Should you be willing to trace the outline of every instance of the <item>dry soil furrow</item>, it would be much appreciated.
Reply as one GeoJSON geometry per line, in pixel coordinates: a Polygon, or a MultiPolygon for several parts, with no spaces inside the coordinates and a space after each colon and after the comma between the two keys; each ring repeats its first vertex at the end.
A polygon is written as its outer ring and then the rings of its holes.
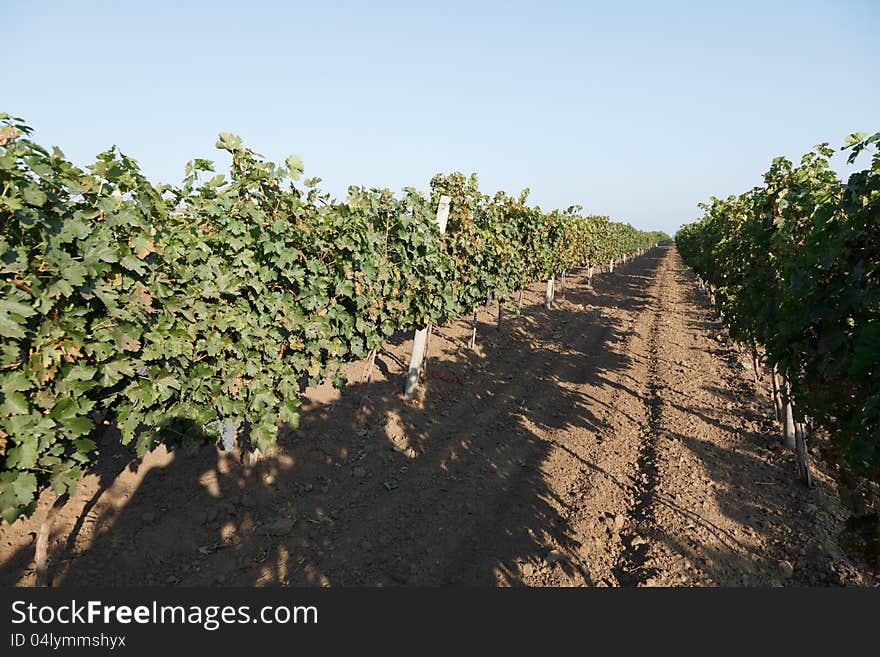
{"type": "MultiPolygon", "coordinates": [[[[576,563],[592,584],[628,586],[683,585],[779,585],[794,581],[811,584],[870,581],[848,559],[834,540],[843,516],[828,475],[819,470],[817,487],[809,492],[795,481],[791,454],[780,448],[773,423],[766,419],[736,351],[699,294],[674,248],[667,248],[643,258],[638,268],[619,271],[617,283],[598,291],[594,303],[606,318],[615,318],[622,338],[608,344],[606,354],[581,360],[593,373],[566,384],[583,405],[570,416],[601,417],[600,427],[565,426],[546,432],[532,426],[535,433],[554,445],[544,462],[545,477],[556,494],[558,514],[566,519],[568,542],[580,548],[554,557],[576,563]]],[[[528,583],[565,585],[577,583],[566,570],[545,559],[528,583]]]]}
{"type": "MultiPolygon", "coordinates": [[[[577,375],[561,384],[578,403],[568,412],[569,424],[546,431],[532,426],[533,431],[552,446],[543,466],[545,477],[554,491],[558,513],[567,520],[569,545],[577,546],[576,550],[556,548],[555,559],[577,565],[572,570],[586,573],[589,584],[611,586],[634,582],[640,567],[639,563],[624,556],[629,549],[628,541],[635,537],[633,526],[638,515],[645,467],[642,438],[651,418],[650,407],[644,402],[649,390],[648,360],[643,355],[650,345],[654,272],[663,260],[661,254],[656,252],[616,269],[613,279],[603,279],[594,289],[585,292],[584,308],[599,311],[604,321],[617,327],[616,339],[607,343],[604,349],[589,349],[578,365],[577,375]],[[578,418],[591,418],[591,423],[578,422],[578,418]]],[[[576,584],[565,567],[551,567],[554,561],[546,559],[528,583],[563,585],[576,584]]],[[[572,285],[584,285],[584,280],[572,280],[572,285]]]]}
{"type": "Polygon", "coordinates": [[[738,354],[722,326],[702,302],[675,249],[668,249],[652,289],[654,314],[646,402],[650,408],[650,432],[643,438],[640,458],[641,486],[634,512],[644,544],[624,555],[626,563],[638,565],[641,575],[633,580],[618,578],[622,584],[679,585],[779,585],[793,581],[811,583],[861,579],[834,540],[834,531],[826,521],[840,511],[829,477],[820,471],[818,487],[810,492],[795,480],[791,454],[780,448],[775,427],[765,417],[738,354]]]}

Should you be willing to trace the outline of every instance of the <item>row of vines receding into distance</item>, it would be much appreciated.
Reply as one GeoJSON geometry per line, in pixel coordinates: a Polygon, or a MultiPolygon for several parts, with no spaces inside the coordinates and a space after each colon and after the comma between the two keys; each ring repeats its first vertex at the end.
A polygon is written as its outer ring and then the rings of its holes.
{"type": "MultiPolygon", "coordinates": [[[[822,143],[796,165],[784,158],[775,158],[761,186],[725,199],[712,198],[700,220],[677,231],[676,244],[685,262],[706,282],[735,339],[750,346],[762,348],[766,364],[776,369],[787,381],[799,422],[806,418],[829,433],[827,456],[836,467],[840,491],[852,514],[848,525],[875,564],[880,564],[880,516],[877,488],[880,477],[880,153],[874,153],[869,167],[851,174],[844,183],[829,164],[834,150],[822,143]]],[[[852,134],[842,149],[851,151],[848,162],[852,165],[862,151],[880,144],[880,132],[871,136],[852,134]]]]}
{"type": "Polygon", "coordinates": [[[319,189],[320,178],[304,179],[302,162],[292,155],[281,166],[264,160],[233,135],[221,134],[216,146],[232,154],[229,175],[215,175],[213,163],[199,158],[189,163],[180,186],[153,184],[142,175],[136,162],[113,147],[84,170],[71,163],[58,148],[47,150],[30,139],[31,129],[20,119],[1,114],[0,131],[0,514],[8,523],[33,513],[40,490],[50,486],[59,496],[69,493],[96,457],[95,420],[99,415],[116,424],[126,445],[133,442],[141,455],[161,442],[169,445],[246,435],[251,447],[261,450],[274,443],[280,424],[298,425],[301,391],[325,378],[343,386],[342,365],[369,353],[397,331],[458,317],[489,297],[506,301],[526,284],[587,263],[609,262],[668,238],[664,234],[643,232],[601,216],[582,216],[580,206],[548,213],[527,204],[527,190],[518,196],[481,194],[475,176],[436,175],[427,194],[408,187],[398,196],[385,189],[350,188],[347,200],[337,203],[319,189]],[[433,220],[441,194],[452,198],[448,230],[442,234],[433,220]]]}

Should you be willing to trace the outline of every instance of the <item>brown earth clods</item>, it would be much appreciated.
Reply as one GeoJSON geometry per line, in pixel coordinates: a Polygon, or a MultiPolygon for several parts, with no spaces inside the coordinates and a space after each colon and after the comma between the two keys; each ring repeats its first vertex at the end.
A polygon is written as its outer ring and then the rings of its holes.
{"type": "MultiPolygon", "coordinates": [[[[476,350],[466,348],[471,326],[464,319],[435,329],[429,347],[429,363],[418,401],[406,401],[400,396],[411,344],[407,335],[387,342],[369,383],[362,381],[363,362],[348,367],[350,384],[342,393],[327,386],[307,391],[301,428],[283,432],[277,447],[255,464],[243,463],[238,451],[159,449],[139,461],[107,431],[100,461],[59,515],[50,545],[50,572],[56,585],[293,585],[680,586],[877,585],[877,578],[846,556],[836,541],[846,516],[824,465],[814,463],[815,486],[811,490],[796,481],[794,455],[780,446],[767,399],[754,396],[751,376],[672,246],[666,245],[587,282],[585,269],[570,275],[552,310],[542,308],[544,285],[530,286],[520,317],[507,312],[500,332],[495,329],[495,309],[481,312],[476,350]]],[[[33,518],[0,528],[0,586],[33,586],[34,537],[52,501],[46,494],[33,518]]]]}

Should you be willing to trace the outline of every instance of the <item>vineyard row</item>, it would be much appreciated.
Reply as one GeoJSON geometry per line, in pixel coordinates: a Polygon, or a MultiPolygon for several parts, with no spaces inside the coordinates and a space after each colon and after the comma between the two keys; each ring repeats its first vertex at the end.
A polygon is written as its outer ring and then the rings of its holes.
{"type": "Polygon", "coordinates": [[[346,202],[335,202],[318,188],[319,178],[303,179],[303,163],[294,156],[277,166],[246,148],[238,137],[222,134],[216,146],[232,154],[230,175],[217,175],[210,160],[190,161],[180,185],[153,184],[143,176],[134,160],[110,148],[84,171],[70,162],[58,148],[47,150],[30,139],[31,130],[21,119],[0,116],[0,516],[8,522],[33,512],[39,492],[50,485],[59,496],[69,493],[96,456],[94,416],[98,412],[117,425],[124,443],[134,442],[140,455],[162,442],[169,445],[246,435],[252,447],[262,450],[274,442],[280,424],[298,425],[301,391],[326,377],[343,386],[342,364],[374,352],[392,333],[461,317],[489,298],[512,304],[513,294],[532,281],[548,280],[574,266],[610,263],[667,238],[598,216],[583,216],[579,206],[549,213],[527,204],[527,190],[518,196],[481,194],[475,176],[437,175],[427,195],[409,187],[399,196],[387,190],[351,187],[346,202]],[[442,196],[448,197],[448,216],[440,227],[435,214],[442,196]]]}
{"type": "MultiPolygon", "coordinates": [[[[706,283],[734,338],[762,355],[767,365],[782,376],[782,391],[793,417],[783,419],[790,428],[805,424],[824,428],[830,436],[828,455],[839,469],[838,477],[843,497],[852,510],[851,526],[860,528],[874,559],[880,557],[880,526],[876,487],[880,479],[880,155],[876,151],[868,168],[851,174],[845,184],[829,165],[833,150],[822,143],[796,165],[784,158],[775,159],[761,186],[727,199],[712,198],[700,220],[677,231],[676,244],[684,260],[706,283]]],[[[859,153],[880,143],[880,133],[869,136],[852,134],[842,150],[850,150],[850,165],[859,153]]]]}

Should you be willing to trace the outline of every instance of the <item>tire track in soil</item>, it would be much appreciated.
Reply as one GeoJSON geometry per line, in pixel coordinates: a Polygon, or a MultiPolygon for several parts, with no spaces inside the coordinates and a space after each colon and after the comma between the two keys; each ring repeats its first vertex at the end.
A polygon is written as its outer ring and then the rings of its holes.
{"type": "Polygon", "coordinates": [[[624,549],[618,558],[618,563],[614,571],[617,582],[620,586],[638,586],[652,579],[657,573],[656,567],[646,567],[648,556],[648,545],[643,535],[649,533],[654,520],[653,507],[655,492],[659,483],[659,474],[657,466],[657,449],[655,436],[661,429],[662,401],[659,394],[660,385],[657,358],[662,308],[654,303],[654,320],[651,327],[649,344],[650,366],[647,381],[648,397],[646,403],[648,411],[648,424],[645,428],[638,452],[637,469],[640,475],[636,488],[635,501],[629,513],[629,526],[636,525],[641,532],[626,531],[623,536],[624,549]]]}

